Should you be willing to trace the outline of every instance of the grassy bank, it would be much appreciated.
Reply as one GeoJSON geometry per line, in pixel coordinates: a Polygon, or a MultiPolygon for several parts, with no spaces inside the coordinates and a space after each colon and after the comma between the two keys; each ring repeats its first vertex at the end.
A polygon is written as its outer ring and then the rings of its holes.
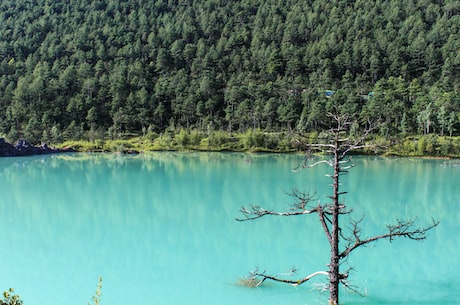
{"type": "Polygon", "coordinates": [[[67,146],[81,152],[120,152],[131,153],[151,151],[230,151],[241,152],[245,151],[254,152],[292,152],[296,150],[292,144],[294,137],[283,133],[267,133],[256,130],[243,133],[230,133],[219,131],[208,134],[201,132],[180,130],[177,134],[167,133],[159,135],[155,134],[150,134],[143,136],[123,136],[118,139],[109,139],[66,141],[55,146],[62,148],[67,146]]]}
{"type": "MultiPolygon", "coordinates": [[[[316,143],[326,136],[315,133],[305,134],[301,136],[287,133],[268,133],[258,130],[250,130],[244,133],[229,133],[222,131],[215,131],[208,134],[197,131],[187,131],[183,129],[176,133],[152,134],[142,136],[124,135],[117,139],[106,139],[66,141],[55,146],[62,148],[69,147],[81,152],[110,152],[135,153],[153,151],[223,151],[246,152],[268,152],[285,153],[301,151],[296,143],[303,142],[316,143]]],[[[460,157],[460,137],[444,137],[433,135],[425,135],[423,136],[410,136],[390,139],[382,137],[374,137],[369,140],[368,144],[377,148],[364,149],[358,153],[367,154],[391,155],[407,157],[460,157]]]]}

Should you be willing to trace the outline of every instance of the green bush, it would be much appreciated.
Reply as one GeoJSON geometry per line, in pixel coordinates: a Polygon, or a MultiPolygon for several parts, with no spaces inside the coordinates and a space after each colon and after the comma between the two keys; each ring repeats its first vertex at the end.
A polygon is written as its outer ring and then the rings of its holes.
{"type": "Polygon", "coordinates": [[[417,152],[419,155],[423,155],[425,153],[427,146],[426,139],[423,137],[422,137],[418,139],[417,146],[417,152]]]}
{"type": "Polygon", "coordinates": [[[279,151],[280,149],[279,145],[280,139],[280,135],[278,134],[267,134],[265,137],[265,147],[270,150],[279,151]]]}
{"type": "Polygon", "coordinates": [[[208,144],[210,147],[214,147],[219,148],[230,141],[230,134],[227,133],[223,131],[214,131],[210,133],[208,137],[208,144]]]}
{"type": "Polygon", "coordinates": [[[14,294],[14,290],[15,289],[11,288],[7,291],[3,292],[3,300],[0,300],[0,305],[22,305],[23,303],[19,295],[14,294]]]}
{"type": "Polygon", "coordinates": [[[253,148],[261,148],[265,147],[265,136],[263,132],[262,132],[258,129],[253,130],[252,128],[245,133],[242,137],[243,144],[246,149],[253,148]]]}
{"type": "Polygon", "coordinates": [[[438,136],[430,134],[430,135],[427,136],[427,142],[426,153],[429,155],[434,156],[439,154],[438,136]]]}
{"type": "Polygon", "coordinates": [[[199,146],[201,141],[205,136],[204,133],[203,133],[199,131],[194,130],[190,132],[189,137],[189,144],[193,146],[199,146]]]}
{"type": "Polygon", "coordinates": [[[183,148],[189,145],[190,140],[190,136],[189,134],[185,129],[181,129],[178,134],[177,133],[174,137],[174,139],[177,144],[183,148]]]}
{"type": "Polygon", "coordinates": [[[174,139],[168,134],[161,134],[155,141],[155,143],[159,150],[169,150],[173,149],[174,145],[174,139]]]}
{"type": "Polygon", "coordinates": [[[407,155],[413,155],[416,153],[417,149],[416,144],[417,144],[413,139],[409,138],[403,142],[402,154],[407,155]]]}

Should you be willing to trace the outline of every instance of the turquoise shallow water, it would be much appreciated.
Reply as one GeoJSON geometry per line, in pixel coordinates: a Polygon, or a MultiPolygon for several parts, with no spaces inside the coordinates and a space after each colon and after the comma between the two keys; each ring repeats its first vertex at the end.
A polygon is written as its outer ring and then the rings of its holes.
{"type": "MultiPolygon", "coordinates": [[[[288,218],[263,218],[253,222],[236,222],[240,206],[255,204],[278,210],[286,209],[291,199],[285,194],[293,188],[316,191],[323,202],[328,199],[330,179],[324,176],[330,169],[322,166],[296,173],[290,171],[302,161],[301,156],[206,153],[157,153],[137,156],[123,156],[112,154],[79,154],[16,158],[0,158],[0,291],[13,286],[26,305],[60,304],[69,305],[90,303],[100,275],[103,279],[101,304],[113,305],[130,304],[160,305],[165,304],[195,305],[218,304],[254,305],[261,304],[325,304],[328,294],[321,291],[321,277],[299,288],[272,283],[255,290],[236,285],[237,280],[256,267],[273,274],[282,273],[294,266],[299,269],[299,278],[321,269],[326,271],[329,249],[321,228],[315,216],[288,218]]],[[[428,223],[432,217],[442,222],[423,243],[399,239],[391,243],[384,241],[356,251],[346,263],[353,268],[352,282],[366,294],[364,298],[345,291],[341,293],[343,304],[460,304],[459,252],[460,199],[459,195],[460,161],[357,157],[353,160],[356,166],[343,180],[343,189],[349,191],[344,202],[353,209],[356,220],[364,216],[363,235],[381,233],[387,224],[392,223],[398,218],[417,218],[420,224],[428,223]]]]}

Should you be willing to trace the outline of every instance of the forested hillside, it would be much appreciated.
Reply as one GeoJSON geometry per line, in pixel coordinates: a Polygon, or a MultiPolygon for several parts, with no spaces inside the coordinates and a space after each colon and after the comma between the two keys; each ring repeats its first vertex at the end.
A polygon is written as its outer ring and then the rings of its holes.
{"type": "Polygon", "coordinates": [[[54,142],[85,137],[90,133],[99,137],[118,137],[121,133],[144,134],[149,132],[162,133],[166,128],[181,129],[244,131],[250,127],[270,131],[320,131],[327,127],[326,112],[332,101],[339,99],[344,106],[341,110],[356,114],[354,128],[362,128],[371,121],[379,120],[385,122],[377,132],[383,135],[432,133],[458,135],[460,130],[460,3],[455,0],[329,0],[241,0],[237,1],[207,0],[198,1],[188,0],[0,0],[0,134],[13,141],[23,136],[31,142],[54,142]]]}

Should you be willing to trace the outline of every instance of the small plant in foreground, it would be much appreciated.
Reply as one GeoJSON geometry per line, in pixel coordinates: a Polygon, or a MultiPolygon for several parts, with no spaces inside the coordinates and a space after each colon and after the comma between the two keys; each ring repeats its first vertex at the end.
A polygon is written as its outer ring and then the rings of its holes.
{"type": "MultiPolygon", "coordinates": [[[[102,293],[102,277],[99,277],[97,288],[95,294],[92,298],[93,304],[95,305],[99,305],[102,293]]],[[[89,302],[88,305],[90,305],[89,302]]]]}
{"type": "Polygon", "coordinates": [[[0,305],[22,305],[23,303],[19,295],[14,294],[14,290],[15,289],[11,288],[7,291],[3,292],[3,298],[4,299],[0,300],[0,305]]]}

